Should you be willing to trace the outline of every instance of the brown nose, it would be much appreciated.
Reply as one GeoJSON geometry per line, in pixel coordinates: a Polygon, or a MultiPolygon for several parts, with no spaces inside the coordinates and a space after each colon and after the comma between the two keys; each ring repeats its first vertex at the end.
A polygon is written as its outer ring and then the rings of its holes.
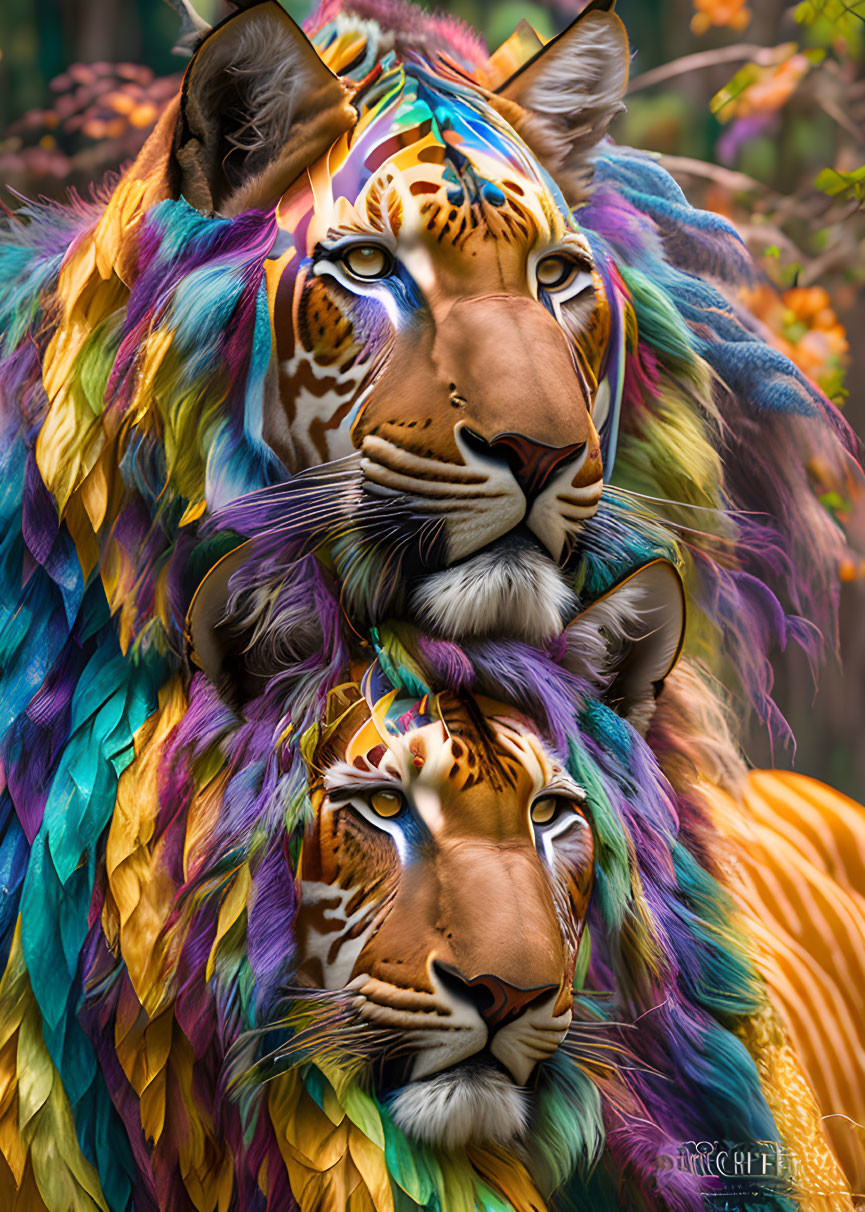
{"type": "Polygon", "coordinates": [[[468,979],[454,966],[434,960],[433,967],[440,980],[450,991],[472,1003],[481,1015],[489,1028],[496,1029],[516,1017],[534,1003],[558,992],[557,986],[550,985],[528,989],[516,987],[492,975],[484,974],[468,979]]]}
{"type": "Polygon", "coordinates": [[[586,448],[586,443],[578,443],[560,447],[554,447],[535,441],[517,433],[503,433],[488,441],[470,429],[464,428],[462,432],[463,439],[469,447],[481,454],[506,462],[529,503],[540,493],[557,467],[580,456],[586,448]]]}

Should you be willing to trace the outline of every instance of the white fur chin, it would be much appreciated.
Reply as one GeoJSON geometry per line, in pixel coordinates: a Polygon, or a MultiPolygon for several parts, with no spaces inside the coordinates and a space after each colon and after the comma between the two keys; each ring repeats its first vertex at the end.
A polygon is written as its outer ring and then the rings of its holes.
{"type": "Polygon", "coordinates": [[[575,600],[558,567],[547,555],[532,547],[495,547],[422,579],[411,594],[410,607],[418,623],[442,638],[454,640],[495,635],[519,639],[534,644],[542,644],[561,632],[564,619],[574,614],[575,600]]]}
{"type": "Polygon", "coordinates": [[[431,1078],[411,1083],[399,1091],[390,1103],[390,1110],[397,1127],[408,1136],[424,1144],[451,1151],[467,1146],[512,1145],[526,1132],[528,1117],[527,1093],[505,1075],[492,1068],[467,1068],[461,1066],[435,1075],[431,1078]]]}

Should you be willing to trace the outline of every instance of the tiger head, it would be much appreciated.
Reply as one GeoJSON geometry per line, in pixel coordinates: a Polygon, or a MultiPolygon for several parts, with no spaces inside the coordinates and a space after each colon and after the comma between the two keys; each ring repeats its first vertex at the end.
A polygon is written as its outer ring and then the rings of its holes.
{"type": "MultiPolygon", "coordinates": [[[[304,836],[298,870],[300,902],[295,924],[297,982],[308,989],[341,991],[350,998],[354,1020],[385,1040],[376,1068],[377,1093],[404,1134],[441,1149],[512,1144],[530,1134],[537,1069],[556,1054],[570,1030],[575,969],[592,891],[595,847],[591,799],[544,736],[540,724],[516,708],[479,695],[416,695],[395,690],[378,661],[329,695],[326,716],[307,757],[313,819],[304,836]]],[[[658,561],[588,610],[569,627],[563,664],[585,678],[594,659],[594,645],[605,643],[617,669],[606,693],[623,714],[637,721],[637,698],[656,692],[676,658],[683,620],[681,586],[670,566],[658,561]],[[612,635],[624,625],[630,638],[614,657],[612,635]]]]}
{"type": "Polygon", "coordinates": [[[483,699],[465,703],[443,698],[405,734],[388,733],[360,694],[348,705],[341,695],[330,707],[340,717],[318,759],[323,771],[313,782],[314,825],[304,841],[300,867],[301,907],[296,922],[300,980],[322,989],[348,989],[356,994],[359,1019],[402,1039],[407,1047],[388,1049],[381,1075],[397,1124],[415,1138],[454,1147],[472,1140],[506,1143],[526,1131],[526,1090],[537,1063],[557,1051],[571,1020],[571,985],[592,879],[592,838],[583,791],[513,710],[483,699]]]}
{"type": "MultiPolygon", "coordinates": [[[[227,20],[205,39],[187,70],[172,150],[177,192],[198,209],[228,215],[276,207],[277,235],[266,266],[272,325],[272,357],[260,423],[261,435],[289,472],[348,457],[358,466],[367,495],[399,499],[433,538],[435,572],[469,561],[498,541],[497,561],[514,565],[514,583],[533,585],[549,635],[556,629],[548,603],[563,594],[550,580],[599,502],[603,481],[603,421],[612,421],[607,370],[611,322],[607,288],[570,207],[585,197],[586,157],[618,108],[627,73],[627,43],[619,19],[596,1],[565,35],[496,88],[502,63],[458,56],[455,44],[432,49],[385,40],[377,26],[344,13],[318,30],[314,47],[274,2],[257,3],[227,20]]],[[[445,601],[453,583],[420,579],[412,608],[433,630],[454,630],[445,601]]],[[[527,612],[509,610],[478,615],[474,630],[506,630],[527,612]]]]}

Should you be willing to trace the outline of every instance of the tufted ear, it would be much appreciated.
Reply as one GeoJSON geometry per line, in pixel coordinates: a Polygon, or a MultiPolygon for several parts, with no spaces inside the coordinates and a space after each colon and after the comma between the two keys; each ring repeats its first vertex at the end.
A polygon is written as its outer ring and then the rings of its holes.
{"type": "Polygon", "coordinates": [[[569,27],[548,43],[497,89],[497,97],[514,105],[509,113],[504,107],[501,111],[561,184],[579,185],[591,175],[587,157],[604,135],[614,115],[622,109],[629,68],[629,45],[624,26],[613,11],[615,0],[593,0],[569,27]]]}
{"type": "Polygon", "coordinates": [[[174,153],[180,176],[180,193],[196,209],[230,214],[274,203],[289,184],[357,120],[348,99],[349,89],[325,65],[302,31],[274,0],[259,0],[229,17],[207,35],[192,58],[184,77],[174,153]]]}
{"type": "Polygon", "coordinates": [[[247,543],[242,545],[224,556],[211,568],[195,591],[186,619],[186,639],[190,658],[217,688],[223,698],[235,708],[256,693],[244,658],[250,633],[228,617],[229,586],[230,578],[245,562],[247,543]]]}
{"type": "Polygon", "coordinates": [[[323,650],[326,642],[320,614],[322,600],[317,596],[315,579],[298,573],[283,594],[279,585],[253,587],[233,598],[231,577],[251,561],[249,541],[225,555],[209,570],[194,594],[186,618],[186,638],[189,657],[216,687],[222,699],[238,712],[244,704],[259,696],[273,678],[295,669],[302,675],[302,663],[323,650]]]}
{"type": "Polygon", "coordinates": [[[196,48],[212,28],[196,11],[190,0],[166,0],[167,4],[177,13],[181,20],[181,28],[179,38],[172,49],[172,53],[187,57],[191,57],[196,48]]]}
{"type": "Polygon", "coordinates": [[[682,581],[674,566],[664,559],[657,559],[645,565],[619,583],[574,619],[564,631],[565,650],[559,661],[566,669],[597,684],[603,699],[643,734],[647,731],[656,699],[681,652],[685,627],[685,596],[682,581]]]}

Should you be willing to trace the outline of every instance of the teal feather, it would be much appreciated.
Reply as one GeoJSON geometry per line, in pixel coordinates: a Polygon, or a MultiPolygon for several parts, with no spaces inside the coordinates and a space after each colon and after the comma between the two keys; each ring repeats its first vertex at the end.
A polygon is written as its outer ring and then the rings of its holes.
{"type": "Polygon", "coordinates": [[[591,1079],[569,1059],[558,1053],[539,1069],[534,1119],[537,1161],[532,1170],[537,1181],[544,1180],[543,1185],[551,1190],[559,1188],[571,1174],[587,1179],[602,1153],[605,1137],[600,1093],[591,1079]]]}
{"type": "Polygon", "coordinates": [[[686,847],[677,843],[673,849],[674,870],[683,903],[679,912],[687,919],[688,929],[702,945],[699,952],[699,963],[689,964],[687,955],[682,957],[681,974],[693,999],[715,1016],[731,1019],[756,1014],[760,1007],[761,988],[755,984],[745,938],[737,937],[731,924],[736,921],[736,908],[733,901],[686,847]],[[728,939],[728,946],[719,946],[719,939],[728,939]]]}
{"type": "Polygon", "coordinates": [[[388,1171],[394,1188],[395,1204],[399,1192],[410,1199],[410,1204],[401,1204],[407,1209],[436,1208],[438,1204],[434,1179],[423,1149],[408,1142],[402,1132],[395,1127],[386,1109],[381,1108],[381,1117],[385,1140],[385,1155],[388,1171]]]}
{"type": "MultiPolygon", "coordinates": [[[[112,1104],[90,1042],[77,1021],[78,993],[77,974],[81,951],[87,935],[99,839],[112,815],[118,777],[133,755],[133,734],[155,707],[160,668],[156,662],[132,664],[120,654],[115,639],[106,637],[85,668],[73,696],[69,739],[59,759],[40,829],[35,838],[21,899],[22,947],[35,997],[42,1014],[45,1043],[69,1095],[83,1152],[97,1163],[104,1192],[111,1208],[126,1208],[134,1166],[129,1145],[112,1104]],[[112,1148],[96,1148],[96,1138],[112,1141],[112,1148]]],[[[103,600],[96,606],[92,626],[107,614],[103,600]]]]}
{"type": "Polygon", "coordinates": [[[606,925],[614,930],[620,928],[631,901],[631,881],[628,843],[619,817],[610,801],[596,766],[575,741],[569,744],[568,771],[585,791],[592,806],[592,826],[595,857],[595,866],[593,899],[606,925]]]}
{"type": "Polygon", "coordinates": [[[620,266],[620,273],[628,288],[636,316],[641,338],[662,355],[668,364],[680,371],[695,374],[698,363],[694,337],[686,323],[666,292],[653,282],[648,275],[632,267],[620,266]]]}

